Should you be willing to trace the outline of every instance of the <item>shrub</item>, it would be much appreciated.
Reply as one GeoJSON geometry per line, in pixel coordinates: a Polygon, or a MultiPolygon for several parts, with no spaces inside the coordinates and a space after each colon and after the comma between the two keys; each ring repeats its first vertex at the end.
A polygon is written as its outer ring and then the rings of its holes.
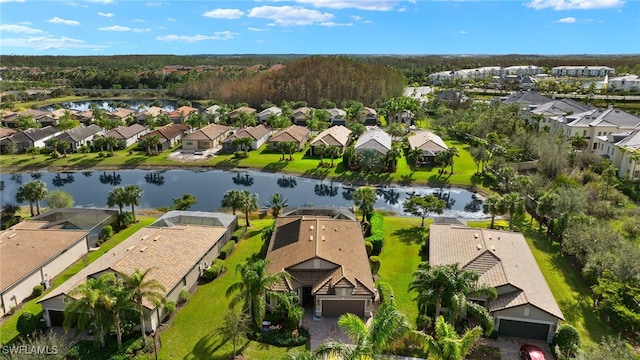
{"type": "Polygon", "coordinates": [[[18,332],[22,335],[28,335],[34,333],[40,326],[40,318],[32,313],[27,311],[21,314],[18,318],[16,328],[18,332]]]}
{"type": "Polygon", "coordinates": [[[176,309],[176,303],[172,301],[167,301],[166,303],[165,301],[164,308],[166,317],[170,316],[176,309]]]}
{"type": "Polygon", "coordinates": [[[224,260],[220,259],[215,259],[210,267],[203,272],[203,278],[207,280],[212,280],[218,277],[222,272],[225,268],[225,265],[224,260]]]}
{"type": "Polygon", "coordinates": [[[248,158],[248,156],[249,156],[247,151],[237,151],[234,153],[234,157],[240,159],[248,158]]]}
{"type": "Polygon", "coordinates": [[[377,274],[379,270],[381,265],[381,261],[379,257],[377,256],[371,256],[369,259],[371,269],[373,273],[373,274],[377,274]]]}
{"type": "Polygon", "coordinates": [[[433,319],[425,314],[423,313],[422,313],[417,316],[416,321],[416,326],[418,330],[426,331],[432,328],[433,326],[433,319]]]}
{"type": "Polygon", "coordinates": [[[119,230],[125,229],[126,228],[134,222],[133,214],[129,212],[125,212],[123,213],[118,215],[117,220],[117,222],[119,230]]]}
{"type": "Polygon", "coordinates": [[[186,303],[189,299],[191,296],[190,292],[188,290],[184,289],[182,289],[179,295],[178,302],[180,304],[186,303]]]}
{"type": "Polygon", "coordinates": [[[263,331],[260,329],[255,330],[248,333],[248,337],[252,340],[280,347],[292,347],[304,345],[310,338],[308,331],[303,328],[292,329],[284,328],[286,329],[271,331],[263,331]]]}
{"type": "Polygon", "coordinates": [[[387,301],[390,301],[394,295],[393,288],[388,283],[384,282],[378,282],[377,286],[380,299],[381,303],[383,303],[387,301]]]}
{"type": "Polygon", "coordinates": [[[380,254],[384,244],[384,237],[383,216],[377,213],[373,213],[371,217],[370,224],[371,222],[370,236],[364,240],[371,242],[373,246],[373,255],[378,255],[380,254]]]}
{"type": "Polygon", "coordinates": [[[561,355],[567,357],[571,357],[575,355],[580,345],[580,335],[576,329],[572,326],[567,324],[562,324],[559,328],[553,339],[553,343],[561,355]]]}
{"type": "Polygon", "coordinates": [[[102,229],[101,234],[101,238],[106,240],[112,237],[114,233],[113,227],[111,225],[107,225],[102,229]]]}
{"type": "Polygon", "coordinates": [[[33,287],[32,294],[33,297],[37,297],[39,296],[43,293],[45,289],[43,285],[37,285],[33,287]]]}
{"type": "Polygon", "coordinates": [[[231,240],[225,244],[220,251],[219,258],[224,260],[225,259],[230,255],[233,250],[235,245],[235,241],[231,240]]]}
{"type": "Polygon", "coordinates": [[[365,245],[366,251],[368,256],[371,256],[373,252],[373,244],[369,241],[365,241],[365,245]]]}

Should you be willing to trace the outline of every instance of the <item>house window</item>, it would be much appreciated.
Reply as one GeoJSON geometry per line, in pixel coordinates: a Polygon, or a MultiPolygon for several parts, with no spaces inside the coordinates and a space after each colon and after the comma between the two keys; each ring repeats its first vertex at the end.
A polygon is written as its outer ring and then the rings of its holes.
{"type": "Polygon", "coordinates": [[[209,145],[209,141],[203,141],[203,143],[202,141],[203,145],[208,146],[209,145]]]}
{"type": "Polygon", "coordinates": [[[598,132],[598,136],[601,136],[601,132],[598,132]]]}
{"type": "Polygon", "coordinates": [[[586,136],[586,130],[583,130],[583,136],[586,136]]]}
{"type": "Polygon", "coordinates": [[[186,144],[189,145],[193,145],[193,142],[191,141],[187,141],[186,144]]]}

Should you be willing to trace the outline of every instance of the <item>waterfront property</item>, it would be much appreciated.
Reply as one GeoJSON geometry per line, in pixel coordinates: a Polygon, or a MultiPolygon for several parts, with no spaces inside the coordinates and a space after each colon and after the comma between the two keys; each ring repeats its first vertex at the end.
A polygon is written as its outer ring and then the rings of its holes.
{"type": "Polygon", "coordinates": [[[104,136],[105,138],[112,137],[125,142],[125,148],[127,148],[136,143],[137,143],[140,137],[148,133],[149,131],[148,127],[137,123],[135,123],[129,126],[120,126],[113,129],[105,133],[104,136]]]}
{"type": "Polygon", "coordinates": [[[240,138],[251,138],[251,150],[256,150],[262,146],[269,138],[271,131],[265,124],[261,124],[256,126],[243,128],[240,129],[226,138],[222,144],[224,151],[228,152],[232,152],[236,150],[235,146],[233,144],[233,140],[240,138]]]}
{"type": "Polygon", "coordinates": [[[407,138],[411,150],[420,149],[422,152],[422,156],[420,162],[422,164],[429,164],[433,163],[437,154],[447,150],[447,146],[441,138],[435,134],[429,131],[421,131],[407,138]]]}
{"type": "MultiPolygon", "coordinates": [[[[138,231],[82,270],[38,301],[42,306],[46,326],[61,326],[64,320],[64,309],[67,302],[75,300],[68,293],[90,277],[97,278],[108,272],[120,272],[130,274],[137,269],[145,270],[150,268],[149,277],[161,283],[166,289],[165,300],[177,302],[180,292],[192,288],[204,270],[210,266],[235,229],[236,216],[226,214],[202,212],[169,212],[152,224],[138,231]]],[[[147,330],[153,332],[166,315],[165,309],[147,301],[143,303],[146,317],[145,324],[147,330]]]]}
{"type": "Polygon", "coordinates": [[[320,133],[311,141],[310,145],[313,154],[313,149],[318,145],[322,144],[328,147],[332,146],[336,146],[340,149],[340,153],[342,153],[349,143],[351,136],[352,131],[341,125],[333,126],[325,130],[320,133]]]}
{"type": "Polygon", "coordinates": [[[151,132],[141,137],[140,136],[140,140],[145,138],[149,136],[158,136],[161,142],[158,146],[159,151],[163,151],[168,149],[178,144],[182,139],[184,135],[188,133],[189,129],[188,125],[180,124],[176,124],[172,123],[166,125],[151,132]]]}
{"type": "Polygon", "coordinates": [[[310,131],[307,127],[296,125],[292,125],[288,127],[280,130],[268,139],[268,144],[271,149],[275,150],[278,143],[283,142],[295,142],[297,145],[298,151],[303,150],[308,140],[310,135],[310,131]]]}
{"type": "Polygon", "coordinates": [[[184,135],[182,149],[185,150],[195,150],[210,149],[221,146],[223,141],[231,134],[232,128],[228,126],[213,124],[208,125],[185,136],[184,135]]]}
{"type": "Polygon", "coordinates": [[[88,249],[95,247],[100,239],[101,234],[104,227],[111,224],[116,221],[118,214],[118,210],[106,208],[53,208],[31,219],[39,222],[45,222],[39,229],[55,229],[78,230],[88,231],[86,239],[88,249]]]}
{"type": "Polygon", "coordinates": [[[3,151],[5,151],[6,147],[11,143],[15,144],[18,152],[24,152],[28,147],[44,148],[47,141],[56,136],[61,134],[63,132],[51,126],[45,126],[47,127],[29,129],[15,133],[1,140],[0,141],[0,145],[3,151]]]}
{"type": "Polygon", "coordinates": [[[358,138],[355,145],[355,149],[358,154],[360,154],[368,150],[373,150],[383,157],[391,149],[392,145],[392,137],[382,129],[376,127],[368,130],[358,138]]]}
{"type": "Polygon", "coordinates": [[[82,126],[78,127],[68,130],[63,133],[56,136],[51,139],[55,140],[67,142],[70,144],[70,151],[74,152],[84,145],[90,145],[92,140],[96,137],[104,134],[104,129],[97,125],[93,124],[87,126],[82,126]]]}

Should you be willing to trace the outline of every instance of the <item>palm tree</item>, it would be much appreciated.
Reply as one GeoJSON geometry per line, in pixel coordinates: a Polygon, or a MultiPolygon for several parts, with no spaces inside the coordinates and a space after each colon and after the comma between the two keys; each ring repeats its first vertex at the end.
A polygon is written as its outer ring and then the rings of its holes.
{"type": "Polygon", "coordinates": [[[283,141],[281,141],[276,143],[276,149],[282,153],[282,157],[281,160],[284,161],[285,159],[285,154],[288,150],[288,143],[283,141]]]}
{"type": "Polygon", "coordinates": [[[32,159],[36,159],[34,158],[40,153],[40,149],[36,147],[30,146],[32,147],[29,147],[24,151],[28,154],[32,156],[32,159]]]}
{"type": "Polygon", "coordinates": [[[252,143],[252,139],[249,137],[240,137],[232,140],[232,144],[236,149],[236,151],[243,150],[247,150],[251,147],[252,143]]]}
{"type": "Polygon", "coordinates": [[[243,208],[242,207],[241,198],[241,190],[228,190],[223,196],[221,204],[222,207],[228,208],[232,209],[232,214],[236,216],[236,210],[243,208]]]}
{"type": "Polygon", "coordinates": [[[447,161],[450,165],[450,173],[453,174],[454,158],[460,156],[458,148],[454,146],[453,146],[446,150],[446,153],[447,161]]]}
{"type": "Polygon", "coordinates": [[[209,125],[209,123],[208,119],[204,114],[192,113],[186,121],[186,124],[190,126],[193,130],[193,128],[199,129],[207,125],[209,125]]]}
{"type": "Polygon", "coordinates": [[[421,160],[424,155],[424,153],[422,149],[418,148],[414,148],[409,151],[408,155],[408,159],[410,159],[413,164],[414,168],[414,170],[418,168],[419,161],[421,160]]]}
{"type": "Polygon", "coordinates": [[[256,193],[252,194],[247,190],[243,190],[240,194],[240,198],[239,202],[240,204],[240,208],[245,214],[246,225],[247,229],[250,225],[249,220],[249,214],[253,211],[255,211],[259,209],[258,202],[258,198],[256,193]]]}
{"type": "Polygon", "coordinates": [[[484,202],[483,205],[483,209],[484,213],[491,213],[491,219],[490,228],[494,229],[495,216],[502,214],[504,210],[502,198],[500,195],[497,194],[489,196],[484,202]]]}
{"type": "Polygon", "coordinates": [[[503,206],[504,210],[508,213],[509,217],[509,229],[512,230],[513,219],[515,216],[520,215],[524,213],[524,201],[523,197],[519,194],[514,192],[515,193],[510,193],[505,195],[502,199],[503,206]]]}
{"type": "Polygon", "coordinates": [[[490,153],[485,145],[481,144],[481,145],[471,148],[470,153],[472,157],[474,162],[476,163],[477,169],[476,173],[484,173],[484,164],[490,157],[490,153]]]}
{"type": "Polygon", "coordinates": [[[367,172],[372,173],[377,170],[381,168],[382,162],[380,154],[376,151],[372,149],[368,149],[361,153],[358,159],[358,166],[362,169],[366,170],[367,172]]]}
{"type": "Polygon", "coordinates": [[[146,150],[146,154],[150,156],[154,153],[150,150],[153,148],[154,152],[158,152],[157,146],[161,144],[162,143],[160,137],[157,135],[151,135],[145,137],[141,139],[140,143],[146,150]]]}
{"type": "Polygon", "coordinates": [[[68,296],[72,299],[65,307],[64,312],[64,320],[63,327],[67,332],[74,324],[78,332],[86,329],[91,323],[95,328],[97,339],[103,348],[105,345],[105,336],[111,324],[109,317],[104,306],[104,301],[107,294],[107,290],[116,280],[114,273],[108,273],[98,278],[88,278],[87,281],[69,292],[68,296]]]}
{"type": "Polygon", "coordinates": [[[327,149],[326,155],[330,157],[331,159],[331,167],[335,166],[334,165],[334,159],[339,157],[341,152],[339,147],[337,146],[329,146],[327,149]]]}
{"type": "Polygon", "coordinates": [[[274,193],[276,194],[272,194],[271,198],[264,204],[265,206],[270,208],[272,212],[273,218],[277,218],[278,217],[280,212],[283,208],[287,206],[287,199],[280,193],[274,193]]]}
{"type": "Polygon", "coordinates": [[[387,163],[387,167],[393,171],[395,171],[395,170],[397,166],[397,160],[402,157],[402,150],[397,146],[392,146],[392,148],[386,153],[385,158],[385,162],[387,163]]]}
{"type": "Polygon", "coordinates": [[[60,149],[62,149],[63,155],[65,157],[67,157],[67,151],[70,147],[71,149],[71,144],[67,141],[60,141],[57,147],[60,149]]]}
{"type": "Polygon", "coordinates": [[[19,202],[28,201],[29,203],[31,216],[34,216],[34,212],[33,208],[34,202],[37,210],[37,215],[40,215],[40,206],[39,201],[45,198],[47,194],[46,184],[39,180],[34,180],[21,185],[18,189],[16,195],[16,201],[19,202]]]}
{"type": "Polygon", "coordinates": [[[243,302],[243,310],[250,314],[252,322],[258,327],[260,327],[264,318],[266,309],[266,296],[271,293],[270,288],[285,278],[289,277],[288,273],[282,271],[275,274],[269,274],[266,269],[268,262],[263,259],[258,259],[260,260],[244,263],[237,264],[235,271],[240,274],[241,280],[229,286],[226,292],[226,296],[234,295],[230,303],[231,308],[235,307],[238,303],[243,302]]]}
{"type": "Polygon", "coordinates": [[[293,161],[293,159],[292,154],[298,150],[299,149],[299,145],[297,142],[293,141],[287,141],[289,142],[285,142],[286,149],[289,155],[289,161],[293,161]]]}
{"type": "Polygon", "coordinates": [[[434,161],[437,163],[441,164],[441,173],[444,173],[445,166],[448,164],[448,160],[449,158],[446,150],[439,152],[435,155],[434,161]]]}
{"type": "Polygon", "coordinates": [[[362,221],[364,224],[367,215],[373,212],[375,203],[377,196],[375,189],[372,187],[366,186],[362,186],[364,187],[359,187],[354,191],[353,196],[354,205],[358,207],[362,213],[363,216],[362,221]]]}
{"type": "Polygon", "coordinates": [[[172,200],[173,204],[173,208],[177,210],[183,210],[181,211],[187,210],[192,206],[196,204],[197,200],[195,196],[189,193],[185,193],[179,198],[173,198],[172,200]]]}
{"type": "Polygon", "coordinates": [[[117,345],[120,350],[122,347],[122,328],[121,326],[122,320],[128,312],[133,312],[137,310],[136,305],[132,300],[131,295],[128,288],[125,287],[120,279],[117,279],[106,288],[106,293],[102,300],[102,304],[107,312],[111,317],[116,333],[117,345]]]}
{"type": "Polygon", "coordinates": [[[150,268],[146,270],[142,271],[136,268],[134,272],[130,275],[125,273],[119,273],[125,287],[129,290],[131,299],[137,306],[140,318],[140,326],[143,342],[146,346],[146,336],[144,307],[143,303],[145,300],[157,306],[161,304],[164,297],[165,288],[158,280],[149,278],[148,275],[152,269],[150,268]]]}
{"type": "Polygon", "coordinates": [[[124,189],[125,204],[131,205],[131,214],[132,212],[134,222],[136,222],[135,212],[134,211],[136,206],[140,205],[139,201],[143,194],[143,190],[139,186],[135,185],[127,185],[124,189]]]}
{"type": "Polygon", "coordinates": [[[393,302],[383,302],[380,306],[377,312],[370,321],[365,322],[356,315],[348,313],[341,316],[338,320],[338,325],[348,336],[354,344],[352,345],[331,341],[323,344],[316,350],[315,355],[320,358],[325,358],[333,356],[342,359],[370,359],[381,354],[385,347],[408,332],[410,327],[405,315],[398,311],[393,302]]]}
{"type": "Polygon", "coordinates": [[[118,204],[120,216],[123,214],[123,206],[127,204],[127,197],[126,192],[124,187],[116,187],[108,193],[107,203],[108,207],[112,207],[118,204]]]}
{"type": "Polygon", "coordinates": [[[477,327],[467,331],[460,337],[453,326],[447,323],[443,317],[437,317],[435,324],[435,337],[428,335],[423,335],[427,344],[429,359],[440,360],[460,360],[465,358],[468,354],[476,340],[482,335],[481,329],[477,327]]]}
{"type": "Polygon", "coordinates": [[[314,154],[319,156],[320,158],[320,165],[324,164],[323,163],[323,158],[326,153],[328,148],[326,144],[321,143],[317,145],[315,145],[312,149],[312,150],[314,154]]]}

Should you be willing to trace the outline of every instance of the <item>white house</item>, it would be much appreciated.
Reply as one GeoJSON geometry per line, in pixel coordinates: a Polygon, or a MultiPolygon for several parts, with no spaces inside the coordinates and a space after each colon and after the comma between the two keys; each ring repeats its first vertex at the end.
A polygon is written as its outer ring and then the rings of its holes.
{"type": "Polygon", "coordinates": [[[558,77],[603,77],[606,75],[611,76],[615,74],[615,69],[605,66],[559,66],[551,69],[552,75],[558,77]]]}

